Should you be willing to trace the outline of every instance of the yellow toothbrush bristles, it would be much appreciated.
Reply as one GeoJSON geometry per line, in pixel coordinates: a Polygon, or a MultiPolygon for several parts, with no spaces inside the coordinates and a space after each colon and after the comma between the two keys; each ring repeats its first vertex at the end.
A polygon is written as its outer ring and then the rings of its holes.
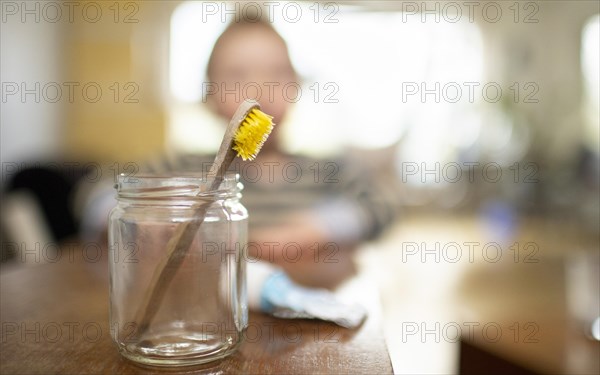
{"type": "Polygon", "coordinates": [[[257,155],[272,130],[274,125],[272,121],[273,118],[256,108],[254,108],[248,113],[238,129],[234,137],[234,146],[232,147],[243,160],[253,160],[257,155]]]}

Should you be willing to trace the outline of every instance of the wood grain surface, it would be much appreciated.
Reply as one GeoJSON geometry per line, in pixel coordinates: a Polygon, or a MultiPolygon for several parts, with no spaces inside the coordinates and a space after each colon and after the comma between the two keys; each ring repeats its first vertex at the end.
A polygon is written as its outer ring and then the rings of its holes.
{"type": "MultiPolygon", "coordinates": [[[[96,262],[90,261],[91,255],[83,261],[77,259],[80,255],[76,249],[75,255],[63,253],[59,262],[43,264],[4,266],[1,271],[0,308],[2,329],[1,333],[0,372],[4,374],[133,374],[167,372],[173,374],[179,371],[140,367],[121,357],[111,339],[108,318],[108,287],[107,264],[103,257],[96,262]]],[[[258,313],[251,313],[246,338],[237,353],[223,360],[192,368],[181,368],[180,372],[191,373],[303,374],[308,373],[351,373],[380,374],[393,373],[378,314],[371,314],[362,326],[355,330],[348,330],[329,323],[309,320],[282,320],[258,313]]],[[[377,293],[360,287],[357,293],[377,293]]]]}

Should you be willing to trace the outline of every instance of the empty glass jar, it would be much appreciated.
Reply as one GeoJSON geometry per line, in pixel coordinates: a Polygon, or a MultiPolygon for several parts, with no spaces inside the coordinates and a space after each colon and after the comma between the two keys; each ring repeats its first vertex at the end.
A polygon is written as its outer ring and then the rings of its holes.
{"type": "Polygon", "coordinates": [[[247,211],[239,201],[241,186],[237,175],[227,175],[217,190],[210,191],[210,182],[201,176],[172,177],[151,175],[130,177],[121,175],[116,186],[118,203],[109,216],[110,319],[111,334],[122,355],[141,364],[164,366],[182,366],[199,364],[221,358],[233,352],[240,343],[247,324],[247,310],[244,254],[247,240],[247,211]]]}

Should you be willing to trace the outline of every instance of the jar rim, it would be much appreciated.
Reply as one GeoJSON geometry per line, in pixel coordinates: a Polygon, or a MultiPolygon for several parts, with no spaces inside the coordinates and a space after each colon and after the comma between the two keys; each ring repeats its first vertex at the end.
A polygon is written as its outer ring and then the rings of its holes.
{"type": "Polygon", "coordinates": [[[206,173],[164,173],[160,174],[148,173],[131,175],[122,173],[117,176],[117,182],[114,186],[117,192],[118,198],[131,198],[160,199],[179,198],[190,199],[194,198],[207,199],[224,198],[237,195],[243,188],[242,184],[239,180],[239,174],[232,172],[225,175],[217,190],[211,190],[213,179],[208,177],[206,173]]]}

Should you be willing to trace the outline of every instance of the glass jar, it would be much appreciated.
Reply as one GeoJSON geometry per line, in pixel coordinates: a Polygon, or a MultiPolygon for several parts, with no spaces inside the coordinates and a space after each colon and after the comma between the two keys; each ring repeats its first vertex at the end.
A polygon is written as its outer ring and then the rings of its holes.
{"type": "Polygon", "coordinates": [[[118,203],[109,216],[110,319],[111,335],[123,356],[141,364],[161,366],[183,366],[200,364],[224,357],[234,352],[240,343],[247,325],[247,316],[245,256],[247,237],[247,212],[239,200],[242,187],[238,175],[227,175],[217,190],[210,190],[210,181],[200,176],[173,177],[152,175],[131,177],[120,175],[116,186],[118,203]]]}

